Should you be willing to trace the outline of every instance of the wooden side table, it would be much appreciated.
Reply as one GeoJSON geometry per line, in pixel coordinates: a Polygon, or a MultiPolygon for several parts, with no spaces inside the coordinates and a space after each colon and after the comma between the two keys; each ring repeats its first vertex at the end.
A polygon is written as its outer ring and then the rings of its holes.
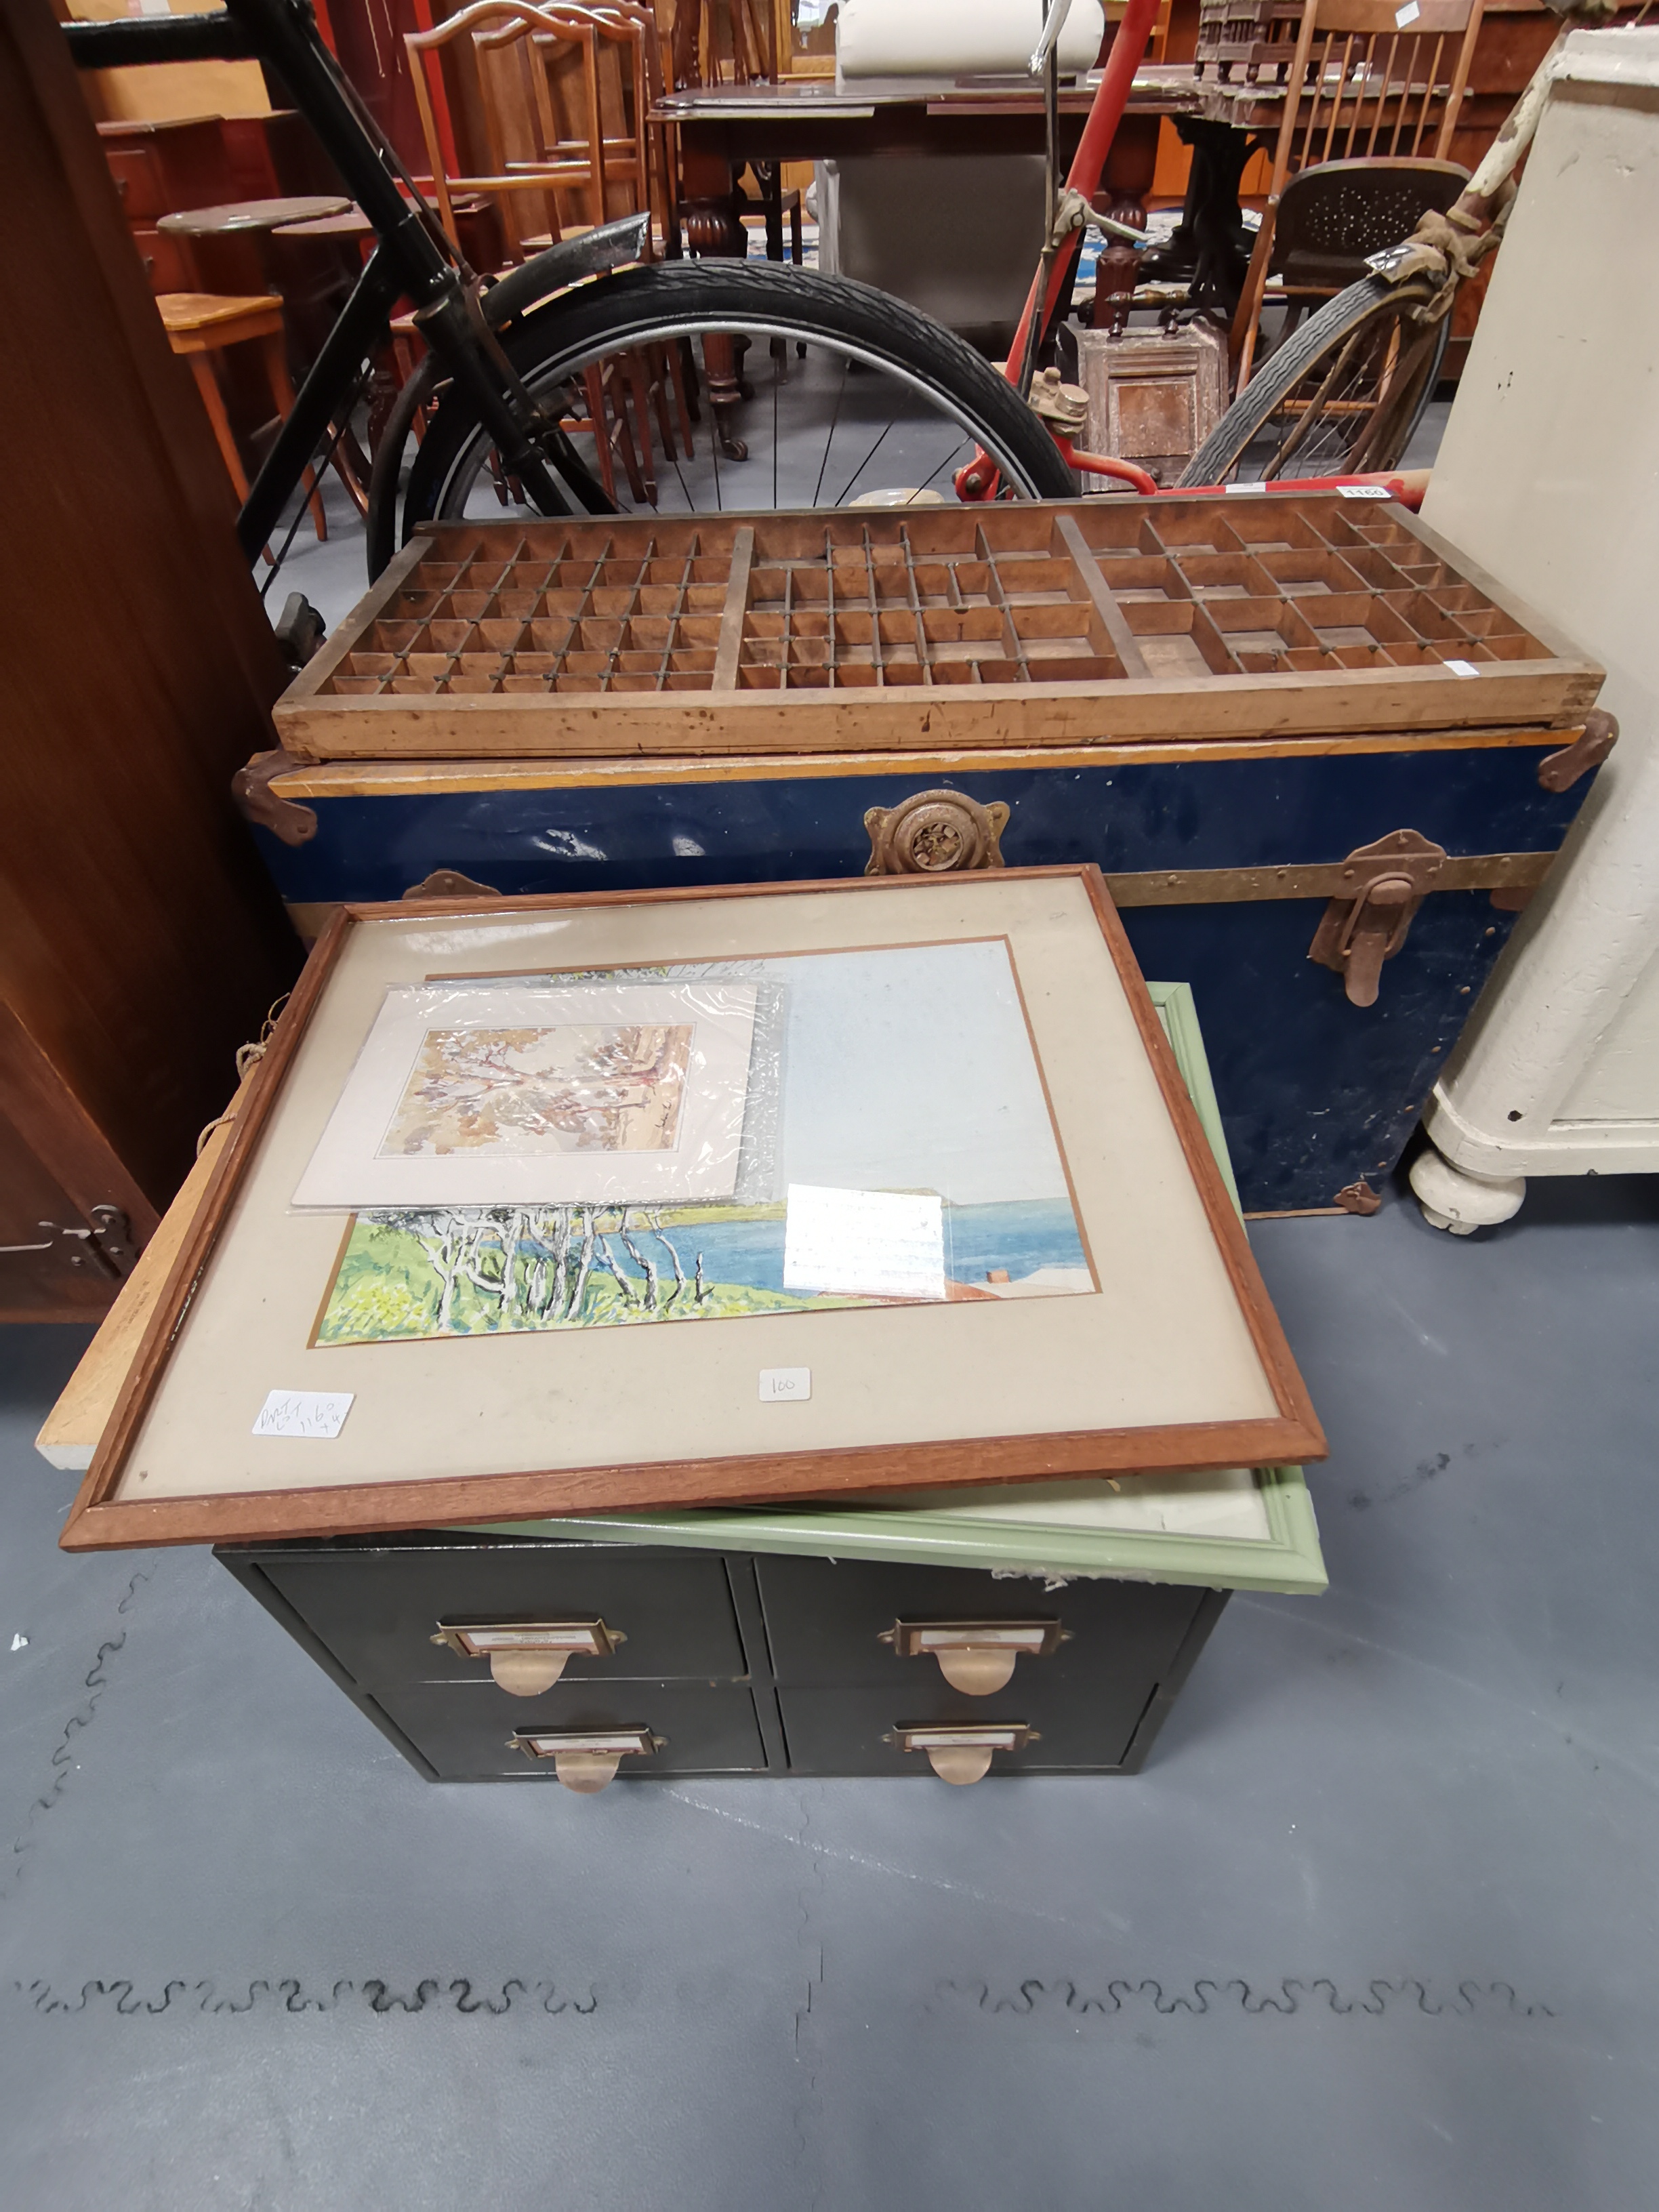
{"type": "MultiPolygon", "coordinates": [[[[285,420],[295,400],[288,370],[282,299],[274,294],[228,297],[208,294],[179,293],[161,295],[156,301],[173,353],[188,360],[239,502],[246,501],[250,489],[210,356],[245,342],[260,343],[279,421],[285,420]]],[[[308,466],[302,476],[318,540],[326,539],[326,521],[314,474],[308,466]]]]}

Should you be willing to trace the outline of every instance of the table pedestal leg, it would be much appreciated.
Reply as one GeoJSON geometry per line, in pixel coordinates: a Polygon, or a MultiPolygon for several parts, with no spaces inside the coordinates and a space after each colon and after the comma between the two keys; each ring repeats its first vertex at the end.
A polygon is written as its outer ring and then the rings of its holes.
{"type": "MultiPolygon", "coordinates": [[[[1152,188],[1156,168],[1158,124],[1157,116],[1124,116],[1110,149],[1093,204],[1100,212],[1140,231],[1146,226],[1146,196],[1152,188]]],[[[1135,287],[1140,278],[1142,254],[1126,244],[1109,242],[1103,247],[1096,265],[1093,325],[1118,335],[1127,325],[1135,287]]]]}
{"type": "MultiPolygon", "coordinates": [[[[726,335],[708,334],[702,339],[708,397],[714,418],[714,434],[724,456],[737,462],[747,459],[747,447],[735,432],[735,412],[744,398],[752,396],[744,387],[739,373],[739,349],[744,342],[726,335]]],[[[721,256],[747,258],[747,234],[738,213],[738,196],[734,188],[723,195],[688,200],[680,211],[684,240],[691,252],[702,257],[721,256]]]]}
{"type": "Polygon", "coordinates": [[[1188,117],[1174,118],[1177,135],[1192,148],[1193,157],[1182,221],[1166,248],[1146,258],[1142,273],[1146,278],[1189,282],[1189,307],[1231,317],[1243,289],[1253,240],[1243,221],[1238,194],[1243,167],[1265,142],[1231,125],[1188,117]]]}

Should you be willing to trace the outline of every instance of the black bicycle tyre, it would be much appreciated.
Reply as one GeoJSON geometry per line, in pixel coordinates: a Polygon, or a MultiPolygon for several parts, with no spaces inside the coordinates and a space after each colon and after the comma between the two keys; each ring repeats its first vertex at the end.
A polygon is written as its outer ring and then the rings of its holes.
{"type": "MultiPolygon", "coordinates": [[[[624,350],[647,337],[721,327],[844,348],[919,385],[993,455],[1023,497],[1060,498],[1075,495],[1076,483],[1047,429],[1004,378],[964,342],[914,308],[856,280],[713,258],[632,268],[574,288],[503,329],[499,338],[514,369],[527,380],[546,378],[602,350],[624,350]]],[[[452,392],[441,404],[413,461],[403,502],[400,542],[439,513],[449,477],[477,430],[476,416],[460,395],[452,392]]]]}
{"type": "MultiPolygon", "coordinates": [[[[1196,488],[1223,483],[1279,405],[1327,354],[1334,354],[1382,305],[1420,304],[1424,294],[1395,288],[1380,276],[1368,276],[1336,295],[1275,349],[1194,456],[1178,481],[1181,488],[1196,488]]],[[[1450,315],[1439,321],[1434,354],[1397,452],[1371,467],[1395,465],[1413,436],[1433,393],[1449,334],[1450,315]]]]}

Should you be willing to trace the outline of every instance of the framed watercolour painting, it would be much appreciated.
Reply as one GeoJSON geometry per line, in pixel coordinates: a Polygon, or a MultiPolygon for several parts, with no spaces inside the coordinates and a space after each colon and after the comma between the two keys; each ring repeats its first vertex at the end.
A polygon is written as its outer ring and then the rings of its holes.
{"type": "Polygon", "coordinates": [[[857,1498],[967,1486],[1296,1462],[1323,1456],[1322,1434],[1097,871],[1070,868],[799,885],[345,908],[317,949],[255,1078],[63,1536],[67,1547],[240,1540],[593,1512],[857,1498]],[[720,1157],[717,1190],[668,1181],[702,1151],[720,1157]],[[471,1181],[379,1185],[385,1165],[471,1181]]]}
{"type": "MultiPolygon", "coordinates": [[[[1097,1288],[1006,941],[996,939],[678,965],[631,994],[653,1002],[675,994],[702,1009],[739,996],[759,1008],[733,1119],[720,1126],[723,1203],[650,1203],[635,1160],[607,1162],[610,1201],[574,1204],[529,1162],[515,1201],[364,1211],[356,1216],[315,1333],[322,1345],[714,1318],[860,1303],[1066,1295],[1097,1288]]],[[[491,985],[481,979],[461,992],[489,1025],[491,985]]],[[[631,995],[614,973],[585,987],[616,1000],[631,995]]],[[[535,994],[513,984],[495,994],[517,1007],[535,994]]]]}

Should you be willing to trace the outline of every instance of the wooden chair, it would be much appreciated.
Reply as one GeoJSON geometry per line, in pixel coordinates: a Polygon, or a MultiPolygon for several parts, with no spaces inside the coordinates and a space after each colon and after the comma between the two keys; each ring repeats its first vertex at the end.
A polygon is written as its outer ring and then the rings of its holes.
{"type": "MultiPolygon", "coordinates": [[[[628,0],[600,0],[590,6],[555,0],[543,10],[590,34],[598,64],[591,81],[597,88],[598,106],[584,115],[578,104],[591,80],[570,67],[570,45],[538,32],[532,42],[544,65],[536,82],[547,136],[564,144],[598,142],[600,175],[599,202],[592,212],[599,222],[653,210],[649,126],[655,23],[648,11],[628,0]]],[[[653,345],[621,357],[635,405],[635,443],[645,476],[647,499],[656,503],[651,428],[653,413],[665,457],[675,459],[677,429],[687,459],[694,453],[684,361],[679,345],[653,345]]]]}
{"type": "MultiPolygon", "coordinates": [[[[685,89],[729,82],[741,85],[776,82],[776,25],[764,0],[678,0],[668,47],[670,79],[673,90],[685,89]]],[[[744,215],[758,211],[765,223],[768,258],[784,261],[783,229],[787,216],[791,233],[791,258],[799,266],[803,257],[799,191],[782,189],[780,163],[752,161],[748,164],[755,177],[758,197],[750,200],[733,177],[733,216],[739,224],[744,215]]]]}
{"type": "MultiPolygon", "coordinates": [[[[544,11],[592,34],[594,61],[591,86],[598,115],[599,202],[588,210],[595,223],[611,220],[653,206],[648,118],[652,98],[647,40],[654,47],[654,22],[646,9],[623,0],[592,0],[592,4],[574,4],[572,0],[544,0],[544,11]]],[[[570,67],[568,49],[538,33],[532,40],[544,64],[535,81],[546,134],[576,148],[591,129],[586,106],[590,81],[570,67]]]]}
{"type": "MultiPolygon", "coordinates": [[[[644,71],[644,112],[638,123],[643,137],[647,170],[647,193],[639,204],[650,204],[653,216],[653,234],[659,251],[678,258],[680,250],[675,196],[675,138],[672,125],[650,123],[651,109],[664,95],[670,78],[665,65],[663,44],[655,11],[642,0],[582,0],[587,12],[638,26],[644,71]]],[[[600,84],[602,103],[607,97],[607,80],[602,65],[600,84]]],[[[601,48],[602,64],[606,49],[601,48]]]]}
{"type": "Polygon", "coordinates": [[[1409,12],[1389,0],[1308,0],[1285,72],[1285,105],[1275,149],[1268,198],[1230,337],[1242,390],[1252,371],[1279,207],[1290,178],[1337,161],[1351,167],[1350,201],[1356,209],[1385,186],[1388,170],[1429,159],[1445,163],[1480,28],[1483,0],[1417,0],[1407,27],[1398,20],[1409,12]],[[1352,170],[1363,161],[1370,183],[1361,188],[1352,170]]]}
{"type": "MultiPolygon", "coordinates": [[[[532,31],[562,39],[574,36],[555,16],[522,0],[479,0],[431,30],[404,34],[416,100],[443,227],[459,245],[453,203],[456,192],[485,193],[500,210],[509,263],[520,263],[538,246],[563,235],[556,197],[560,189],[582,189],[602,204],[603,178],[598,146],[549,144],[534,85],[534,62],[526,43],[532,31]]],[[[590,32],[576,33],[593,107],[598,108],[596,40],[590,32]]]]}
{"type": "MultiPolygon", "coordinates": [[[[246,502],[250,488],[210,356],[230,346],[247,343],[260,343],[279,422],[286,419],[295,398],[289,375],[282,297],[273,295],[239,297],[187,293],[158,295],[156,303],[173,353],[188,360],[239,503],[246,502]]],[[[317,539],[326,540],[326,520],[314,474],[308,467],[302,477],[317,539]]]]}
{"type": "Polygon", "coordinates": [[[777,81],[776,27],[769,0],[673,0],[670,35],[674,85],[773,82],[777,81]]]}
{"type": "Polygon", "coordinates": [[[1318,163],[1288,178],[1276,210],[1263,298],[1285,302],[1287,313],[1279,342],[1304,315],[1366,274],[1366,258],[1409,236],[1425,211],[1449,210],[1468,182],[1468,172],[1457,163],[1434,160],[1361,159],[1318,163]]]}
{"type": "MultiPolygon", "coordinates": [[[[1160,0],[1148,41],[1146,59],[1148,64],[1161,64],[1166,58],[1173,12],[1173,0],[1160,0]]],[[[1104,12],[1109,30],[1115,33],[1127,12],[1127,0],[1105,0],[1104,12]]],[[[1101,66],[1111,43],[1110,38],[1103,38],[1101,66]]]]}
{"type": "MultiPolygon", "coordinates": [[[[599,118],[596,27],[516,0],[480,0],[430,31],[406,33],[404,40],[441,222],[459,245],[454,200],[459,192],[487,194],[499,208],[510,264],[565,234],[558,200],[562,191],[580,191],[592,207],[602,210],[605,198],[600,130],[585,125],[580,141],[566,143],[536,88],[539,62],[532,36],[575,50],[587,117],[599,118]]],[[[592,434],[601,481],[609,497],[616,495],[615,462],[620,459],[636,501],[647,495],[616,365],[608,362],[583,373],[587,416],[567,420],[568,431],[592,434]]],[[[496,495],[506,504],[510,487],[496,471],[496,495]]]]}

